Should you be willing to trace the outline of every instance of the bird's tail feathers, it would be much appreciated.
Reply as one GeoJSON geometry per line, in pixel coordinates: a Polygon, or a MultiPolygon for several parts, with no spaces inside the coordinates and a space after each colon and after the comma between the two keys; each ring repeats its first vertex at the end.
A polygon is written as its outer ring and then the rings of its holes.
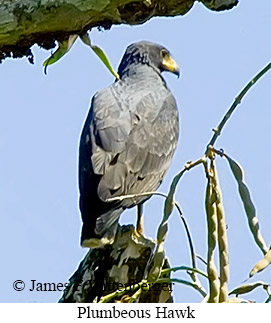
{"type": "Polygon", "coordinates": [[[87,224],[83,223],[82,235],[81,240],[81,246],[91,248],[99,248],[103,247],[108,244],[112,244],[114,241],[118,225],[118,221],[119,217],[123,210],[122,208],[120,209],[111,210],[103,214],[97,218],[95,227],[94,232],[90,238],[87,234],[88,230],[87,229],[87,224]]]}
{"type": "Polygon", "coordinates": [[[101,248],[105,246],[106,245],[111,244],[114,242],[117,229],[118,225],[118,222],[116,222],[108,229],[110,230],[106,231],[102,237],[98,237],[98,236],[81,240],[81,246],[83,247],[87,247],[92,249],[97,248],[101,248]]]}
{"type": "Polygon", "coordinates": [[[102,235],[110,229],[116,221],[118,221],[120,215],[123,211],[123,209],[121,208],[117,208],[119,209],[111,210],[105,213],[98,217],[96,221],[95,232],[98,235],[102,235]]]}

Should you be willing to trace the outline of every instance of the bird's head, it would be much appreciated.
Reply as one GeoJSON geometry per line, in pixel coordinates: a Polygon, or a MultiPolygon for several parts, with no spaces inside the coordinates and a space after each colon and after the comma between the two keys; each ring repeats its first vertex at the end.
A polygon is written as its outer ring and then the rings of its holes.
{"type": "Polygon", "coordinates": [[[180,73],[178,65],[175,61],[171,56],[169,51],[164,47],[158,44],[150,42],[144,41],[134,43],[127,47],[118,69],[118,73],[121,77],[130,68],[135,65],[140,64],[145,64],[151,67],[159,73],[164,72],[162,71],[167,71],[171,72],[175,74],[179,77],[180,73]]]}

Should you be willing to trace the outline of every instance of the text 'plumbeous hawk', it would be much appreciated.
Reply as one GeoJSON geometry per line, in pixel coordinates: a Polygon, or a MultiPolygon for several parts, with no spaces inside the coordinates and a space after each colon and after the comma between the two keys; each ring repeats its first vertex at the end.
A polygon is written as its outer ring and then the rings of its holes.
{"type": "Polygon", "coordinates": [[[127,199],[110,201],[114,197],[155,191],[161,183],[169,167],[177,144],[179,124],[176,102],[161,74],[164,70],[179,75],[179,68],[167,49],[155,43],[142,41],[131,45],[126,50],[118,69],[119,78],[110,86],[97,92],[92,99],[91,105],[81,136],[79,154],[79,173],[80,207],[83,223],[81,238],[81,246],[95,248],[113,243],[117,229],[119,216],[125,209],[136,205],[141,206],[148,196],[127,199]]]}

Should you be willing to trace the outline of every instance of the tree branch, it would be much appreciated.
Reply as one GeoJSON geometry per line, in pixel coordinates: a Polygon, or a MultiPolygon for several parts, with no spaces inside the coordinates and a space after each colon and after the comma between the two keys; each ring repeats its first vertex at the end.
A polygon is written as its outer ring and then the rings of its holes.
{"type": "MultiPolygon", "coordinates": [[[[108,245],[103,248],[90,250],[80,264],[76,271],[69,280],[69,283],[64,292],[59,302],[71,303],[94,302],[127,302],[132,301],[145,302],[162,302],[160,303],[172,302],[171,292],[173,287],[169,284],[153,284],[147,283],[144,279],[145,269],[147,265],[155,247],[154,242],[141,236],[137,237],[134,233],[134,228],[131,224],[127,226],[119,226],[115,241],[112,245],[108,245]],[[135,295],[138,290],[141,291],[135,295]],[[134,298],[138,295],[138,299],[134,298]]],[[[163,265],[163,269],[169,268],[168,260],[164,258],[163,265]]],[[[170,272],[166,272],[160,276],[163,278],[169,278],[170,272]]]]}
{"type": "MultiPolygon", "coordinates": [[[[68,38],[69,35],[74,34],[80,35],[95,27],[107,29],[110,29],[112,25],[127,24],[132,25],[141,24],[153,17],[158,16],[174,16],[183,15],[191,9],[196,0],[89,0],[64,0],[60,1],[52,0],[45,0],[41,1],[31,0],[2,0],[0,3],[0,60],[9,57],[13,57],[32,56],[30,48],[35,44],[47,49],[55,47],[55,41],[62,41],[68,38]]],[[[200,1],[212,10],[220,10],[229,9],[238,4],[238,0],[202,0],[200,1]]]]}

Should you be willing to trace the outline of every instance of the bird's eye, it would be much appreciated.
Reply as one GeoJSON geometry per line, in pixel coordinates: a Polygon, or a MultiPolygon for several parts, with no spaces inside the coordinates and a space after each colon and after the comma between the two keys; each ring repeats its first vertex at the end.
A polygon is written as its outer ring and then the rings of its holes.
{"type": "Polygon", "coordinates": [[[164,57],[168,56],[168,52],[164,49],[162,49],[160,53],[162,58],[166,58],[164,57]]]}

